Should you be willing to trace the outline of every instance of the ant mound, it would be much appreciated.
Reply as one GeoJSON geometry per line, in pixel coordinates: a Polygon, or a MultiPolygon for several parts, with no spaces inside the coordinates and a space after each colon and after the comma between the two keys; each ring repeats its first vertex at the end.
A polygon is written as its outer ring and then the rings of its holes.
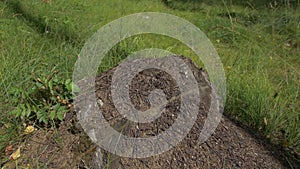
{"type": "MultiPolygon", "coordinates": [[[[207,117],[212,98],[212,88],[207,75],[205,71],[196,67],[194,63],[189,59],[181,56],[174,56],[183,60],[186,65],[190,68],[197,82],[200,96],[199,100],[200,102],[197,117],[191,129],[187,134],[185,138],[168,151],[150,157],[140,158],[121,157],[102,150],[103,158],[101,166],[104,168],[108,166],[112,168],[284,168],[289,165],[282,160],[281,153],[276,150],[271,150],[270,144],[266,141],[260,139],[239,126],[226,117],[224,115],[215,131],[208,140],[202,143],[198,139],[207,117]]],[[[131,104],[138,110],[145,111],[151,108],[151,93],[158,90],[163,92],[167,100],[170,100],[166,106],[161,111],[161,116],[148,123],[139,123],[128,120],[116,110],[112,97],[112,81],[116,67],[96,77],[96,97],[101,103],[99,107],[103,115],[110,125],[117,131],[131,138],[150,138],[165,132],[174,124],[180,112],[180,99],[175,96],[182,95],[177,83],[170,75],[164,71],[152,68],[141,71],[132,79],[129,87],[129,92],[131,104]]],[[[136,155],[134,148],[128,152],[136,155]]],[[[162,142],[159,149],[164,149],[162,142]]],[[[165,140],[165,142],[170,142],[173,140],[165,140]]],[[[158,93],[155,97],[159,97],[158,93]]]]}
{"type": "MultiPolygon", "coordinates": [[[[159,148],[157,154],[149,156],[145,152],[141,152],[125,144],[122,147],[134,156],[118,156],[99,147],[87,136],[82,127],[84,124],[78,122],[76,114],[81,110],[71,111],[67,113],[64,120],[57,129],[48,129],[35,131],[24,144],[22,151],[22,155],[18,162],[19,165],[29,165],[34,168],[42,167],[53,168],[150,168],[231,168],[287,168],[300,166],[295,158],[288,157],[285,151],[271,144],[270,142],[241,125],[234,122],[225,116],[221,116],[220,122],[212,135],[204,142],[200,142],[198,139],[209,113],[210,106],[212,105],[212,96],[213,91],[206,72],[202,69],[197,68],[190,59],[180,56],[172,56],[182,60],[190,69],[196,81],[199,92],[199,102],[195,118],[192,122],[190,130],[185,134],[182,140],[172,140],[177,138],[171,136],[166,140],[159,140],[153,147],[159,148]],[[168,142],[177,144],[172,144],[171,148],[167,148],[168,142]]],[[[134,108],[140,112],[145,112],[153,107],[154,104],[166,102],[163,108],[157,109],[160,114],[155,116],[152,121],[140,123],[126,118],[117,109],[118,104],[115,104],[112,95],[113,77],[118,67],[115,67],[101,74],[95,78],[95,91],[97,102],[97,106],[110,127],[121,135],[131,139],[146,138],[152,138],[161,134],[169,130],[178,121],[180,114],[182,95],[184,95],[180,89],[178,82],[169,74],[165,71],[153,68],[146,69],[138,72],[131,80],[129,85],[127,86],[130,103],[134,108]]],[[[186,131],[177,128],[176,133],[182,133],[186,131]]],[[[97,116],[100,113],[95,111],[89,114],[97,116]]],[[[189,106],[193,107],[195,102],[191,102],[189,106]]],[[[95,123],[95,128],[101,124],[95,123]]]]}

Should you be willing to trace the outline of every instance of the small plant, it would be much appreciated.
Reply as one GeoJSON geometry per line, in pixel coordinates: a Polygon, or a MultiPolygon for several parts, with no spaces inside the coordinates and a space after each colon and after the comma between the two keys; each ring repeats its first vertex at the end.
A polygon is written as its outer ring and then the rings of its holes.
{"type": "MultiPolygon", "coordinates": [[[[72,88],[74,85],[71,79],[64,80],[57,78],[57,71],[52,71],[51,75],[47,76],[43,76],[39,78],[33,78],[33,87],[29,88],[27,91],[16,88],[13,88],[10,92],[12,99],[13,104],[18,106],[9,113],[23,119],[29,119],[36,118],[39,123],[43,123],[47,124],[50,120],[58,121],[56,120],[62,121],[65,113],[69,111],[69,109],[72,105],[71,102],[74,95],[72,92],[72,88]]],[[[76,87],[73,88],[76,89],[76,87]]]]}

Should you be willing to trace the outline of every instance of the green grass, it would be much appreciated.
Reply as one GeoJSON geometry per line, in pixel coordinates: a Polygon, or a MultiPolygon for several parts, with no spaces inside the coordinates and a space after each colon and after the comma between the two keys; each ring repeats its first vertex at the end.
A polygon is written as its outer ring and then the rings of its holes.
{"type": "MultiPolygon", "coordinates": [[[[200,28],[209,38],[215,46],[220,56],[226,71],[228,91],[225,113],[236,118],[243,123],[250,126],[278,144],[300,153],[300,104],[299,100],[300,80],[300,12],[299,1],[291,1],[290,7],[279,2],[277,6],[266,3],[259,3],[255,1],[249,1],[252,3],[239,3],[235,1],[221,1],[217,3],[200,3],[191,0],[187,3],[177,0],[171,0],[167,4],[157,0],[104,0],[100,1],[94,0],[87,1],[83,0],[63,1],[53,0],[48,3],[32,0],[20,1],[16,0],[2,1],[0,3],[0,100],[1,107],[0,148],[2,152],[7,145],[18,141],[18,135],[23,129],[20,120],[8,115],[8,111],[13,109],[8,92],[11,88],[15,87],[25,90],[34,84],[30,79],[50,70],[56,65],[61,78],[70,78],[78,55],[85,41],[97,30],[107,23],[122,16],[138,12],[151,11],[159,11],[174,14],[188,20],[200,28]]],[[[174,53],[181,54],[195,58],[193,52],[177,40],[157,35],[140,35],[128,39],[120,43],[110,52],[101,65],[100,71],[104,71],[115,65],[132,52],[151,47],[167,49],[174,53]]]]}

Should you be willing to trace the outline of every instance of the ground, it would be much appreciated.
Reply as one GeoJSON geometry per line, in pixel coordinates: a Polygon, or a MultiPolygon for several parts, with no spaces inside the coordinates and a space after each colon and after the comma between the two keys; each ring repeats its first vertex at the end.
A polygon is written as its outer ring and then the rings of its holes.
{"type": "MultiPolygon", "coordinates": [[[[91,142],[89,138],[84,132],[76,117],[76,111],[71,111],[67,113],[64,120],[57,128],[41,129],[34,131],[22,145],[21,150],[21,157],[15,161],[9,161],[3,165],[7,168],[13,168],[17,164],[20,166],[30,166],[34,168],[101,168],[137,168],[246,168],[297,168],[300,164],[296,156],[286,154],[286,151],[273,145],[267,140],[261,137],[242,125],[236,123],[224,116],[213,135],[204,144],[197,141],[202,127],[207,116],[207,110],[210,104],[210,99],[211,87],[204,70],[196,67],[189,58],[182,58],[191,69],[198,83],[201,96],[201,101],[198,116],[196,122],[186,137],[174,148],[162,154],[152,157],[139,159],[118,157],[103,150],[99,150],[96,145],[91,142]],[[101,151],[104,155],[102,160],[97,159],[97,151],[101,151]],[[98,161],[102,161],[100,165],[98,161]]],[[[171,126],[176,119],[178,111],[178,99],[171,101],[167,106],[161,117],[151,123],[143,124],[138,124],[124,120],[120,114],[118,114],[112,103],[110,89],[112,76],[116,68],[114,68],[101,74],[96,78],[96,92],[97,98],[102,100],[103,104],[99,108],[104,111],[104,116],[110,124],[118,131],[123,130],[125,135],[133,137],[148,137],[158,134],[171,126]]],[[[153,69],[149,69],[139,73],[134,79],[130,87],[130,91],[132,103],[138,108],[142,110],[149,108],[149,102],[146,101],[149,92],[156,88],[163,90],[166,94],[167,98],[178,94],[178,89],[174,80],[164,72],[153,69]]]]}

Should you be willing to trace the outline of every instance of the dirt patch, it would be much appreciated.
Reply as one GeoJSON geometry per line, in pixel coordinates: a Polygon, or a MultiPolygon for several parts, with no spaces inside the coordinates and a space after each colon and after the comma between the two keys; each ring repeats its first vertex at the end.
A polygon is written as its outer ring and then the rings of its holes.
{"type": "Polygon", "coordinates": [[[93,160],[96,148],[96,146],[92,143],[88,137],[83,131],[79,125],[76,121],[75,111],[67,113],[64,123],[63,121],[58,128],[42,129],[37,130],[30,134],[26,140],[26,141],[21,144],[21,155],[19,159],[13,161],[11,160],[2,165],[6,168],[18,168],[22,167],[35,168],[75,168],[89,168],[86,166],[93,166],[93,160]]]}
{"type": "MultiPolygon", "coordinates": [[[[103,168],[107,167],[114,168],[224,168],[288,168],[300,166],[297,161],[289,161],[284,152],[279,149],[274,149],[269,142],[257,138],[224,116],[214,134],[204,143],[199,143],[198,138],[205,121],[210,103],[210,99],[211,88],[204,70],[198,68],[193,64],[191,60],[181,57],[184,61],[191,69],[198,83],[200,92],[201,101],[197,119],[191,130],[185,138],[174,148],[162,154],[152,157],[139,159],[119,157],[101,150],[104,156],[100,165],[97,146],[93,144],[77,122],[75,112],[73,111],[67,114],[64,120],[57,129],[38,130],[34,132],[24,144],[22,148],[22,155],[17,164],[24,166],[29,165],[33,168],[103,168]]],[[[173,124],[177,117],[180,106],[180,99],[175,99],[169,102],[159,118],[150,123],[136,123],[126,120],[117,111],[112,101],[111,94],[111,80],[115,69],[111,69],[96,78],[96,95],[102,102],[99,108],[104,111],[103,115],[112,127],[126,135],[132,137],[150,137],[163,132],[173,124]]],[[[162,90],[168,98],[179,96],[180,94],[177,84],[167,73],[156,69],[149,69],[139,73],[133,80],[130,86],[130,95],[131,101],[135,108],[144,111],[150,108],[150,103],[148,97],[152,90],[158,89],[162,90]]],[[[4,164],[8,168],[15,168],[15,162],[11,162],[4,164]]]]}

